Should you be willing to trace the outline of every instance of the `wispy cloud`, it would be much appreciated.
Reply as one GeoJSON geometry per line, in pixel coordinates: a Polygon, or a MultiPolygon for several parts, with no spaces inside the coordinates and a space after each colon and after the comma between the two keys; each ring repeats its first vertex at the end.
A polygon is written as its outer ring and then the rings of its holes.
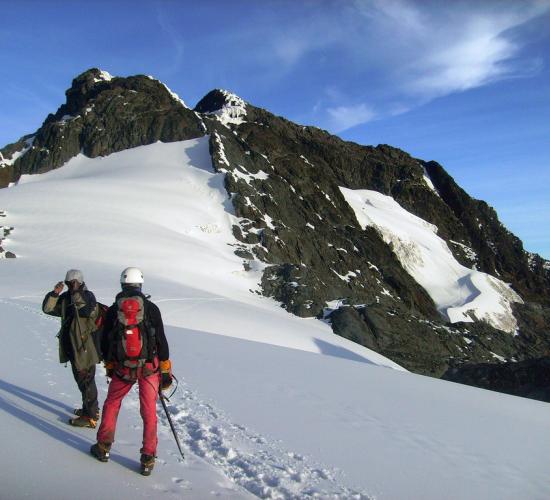
{"type": "MultiPolygon", "coordinates": [[[[326,35],[308,30],[293,35],[286,44],[279,45],[273,52],[293,65],[308,64],[308,51],[322,43],[324,49],[330,48],[343,57],[353,59],[353,73],[340,75],[340,99],[324,97],[324,124],[333,131],[338,132],[373,119],[406,112],[439,97],[484,86],[503,79],[531,76],[541,70],[542,60],[521,53],[529,39],[522,34],[520,29],[530,21],[550,12],[550,0],[528,0],[521,2],[479,2],[469,1],[441,3],[416,0],[356,0],[351,8],[341,9],[341,18],[334,21],[347,29],[327,30],[326,24],[320,28],[326,35]],[[367,102],[376,104],[377,114],[367,102]]],[[[314,112],[323,121],[318,104],[314,112]]],[[[337,67],[339,61],[331,61],[337,67]]]]}
{"type": "Polygon", "coordinates": [[[520,37],[514,36],[514,30],[549,10],[550,1],[526,1],[521,4],[504,2],[482,3],[455,3],[443,4],[438,8],[429,7],[429,3],[417,3],[401,0],[358,2],[358,10],[369,20],[386,31],[395,33],[396,40],[388,46],[388,60],[400,65],[401,90],[428,100],[441,96],[482,86],[504,78],[530,75],[539,67],[540,61],[523,59],[518,57],[524,43],[520,37]]]}
{"type": "Polygon", "coordinates": [[[158,25],[172,46],[173,50],[173,57],[171,66],[167,69],[167,73],[175,73],[180,70],[185,51],[185,45],[183,37],[178,32],[167,17],[160,5],[157,5],[156,18],[158,25]]]}
{"type": "MultiPolygon", "coordinates": [[[[297,108],[300,121],[311,121],[334,132],[339,132],[369,121],[407,112],[437,98],[487,85],[504,79],[531,76],[542,68],[542,60],[526,55],[524,49],[530,40],[523,29],[529,21],[550,12],[550,0],[501,0],[446,2],[427,0],[356,0],[344,3],[337,0],[326,0],[320,9],[315,2],[284,2],[285,9],[273,9],[272,2],[266,2],[268,8],[241,10],[231,25],[222,25],[216,30],[196,34],[192,41],[186,39],[185,31],[179,32],[171,18],[159,7],[156,21],[172,49],[172,63],[166,72],[177,73],[182,68],[187,43],[193,47],[198,36],[204,52],[222,50],[223,57],[215,57],[215,68],[207,69],[224,85],[260,89],[267,94],[285,88],[286,93],[296,78],[299,91],[308,85],[309,112],[297,108]]],[[[186,55],[193,60],[192,52],[186,55]]]]}
{"type": "Polygon", "coordinates": [[[365,123],[375,118],[375,113],[369,106],[364,103],[362,103],[356,106],[347,106],[329,107],[326,110],[330,118],[329,129],[335,132],[340,132],[346,130],[359,124],[365,123]]]}

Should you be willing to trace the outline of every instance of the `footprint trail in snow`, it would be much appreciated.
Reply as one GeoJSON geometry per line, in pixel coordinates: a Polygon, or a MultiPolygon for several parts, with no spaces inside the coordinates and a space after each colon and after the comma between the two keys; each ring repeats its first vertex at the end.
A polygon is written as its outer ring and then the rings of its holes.
{"type": "MultiPolygon", "coordinates": [[[[222,412],[203,400],[184,382],[180,382],[179,387],[167,407],[183,445],[188,451],[219,469],[225,476],[257,497],[269,499],[350,499],[365,500],[371,498],[364,492],[350,488],[342,484],[344,480],[342,472],[312,463],[307,457],[284,449],[277,441],[268,439],[243,426],[234,423],[222,412]]],[[[171,433],[165,413],[160,408],[159,415],[162,424],[159,428],[163,434],[171,433]]],[[[179,457],[178,451],[173,451],[172,456],[179,457]]]]}

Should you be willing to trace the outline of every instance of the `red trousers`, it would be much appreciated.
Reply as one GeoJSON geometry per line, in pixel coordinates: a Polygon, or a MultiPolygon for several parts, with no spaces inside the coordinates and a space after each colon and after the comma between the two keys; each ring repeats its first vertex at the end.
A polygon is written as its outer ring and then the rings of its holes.
{"type": "MultiPolygon", "coordinates": [[[[156,456],[156,450],[158,441],[157,434],[157,424],[156,403],[158,395],[160,379],[160,374],[157,372],[146,377],[139,373],[137,379],[139,390],[140,408],[140,412],[143,422],[143,445],[141,449],[141,453],[149,455],[156,456]]],[[[103,443],[108,443],[112,444],[114,441],[117,419],[121,404],[123,399],[133,386],[134,382],[123,380],[115,373],[109,386],[107,397],[104,404],[101,422],[97,435],[97,441],[103,443]]]]}

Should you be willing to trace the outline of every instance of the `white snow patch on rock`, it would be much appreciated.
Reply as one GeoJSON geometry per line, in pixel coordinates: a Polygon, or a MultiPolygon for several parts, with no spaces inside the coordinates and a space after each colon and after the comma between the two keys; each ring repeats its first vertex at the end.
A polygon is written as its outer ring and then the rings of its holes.
{"type": "Polygon", "coordinates": [[[506,362],[506,358],[491,351],[490,354],[499,361],[502,362],[506,362]]]}
{"type": "Polygon", "coordinates": [[[94,78],[94,83],[96,83],[104,81],[111,81],[113,77],[107,71],[101,70],[100,69],[100,73],[98,77],[94,78]]]}
{"type": "Polygon", "coordinates": [[[422,165],[423,173],[423,179],[425,183],[429,188],[431,190],[438,196],[439,196],[439,194],[427,172],[426,168],[422,165]]]}
{"type": "Polygon", "coordinates": [[[512,302],[522,302],[521,298],[509,285],[494,277],[478,271],[466,268],[456,261],[445,241],[438,236],[436,227],[402,208],[393,198],[372,190],[352,190],[340,187],[341,192],[354,211],[358,221],[362,227],[373,226],[379,231],[386,243],[390,245],[403,266],[411,275],[429,294],[434,301],[439,311],[453,323],[461,321],[470,322],[478,320],[486,322],[498,329],[511,333],[515,332],[517,325],[511,306],[512,302]]]}
{"type": "Polygon", "coordinates": [[[460,247],[463,251],[466,257],[473,262],[475,262],[478,260],[478,256],[476,252],[470,247],[462,243],[452,240],[450,240],[450,243],[460,247]]]}
{"type": "Polygon", "coordinates": [[[25,142],[25,146],[21,150],[16,152],[12,154],[11,158],[7,159],[3,157],[2,153],[0,151],[0,169],[13,164],[17,159],[21,157],[29,151],[32,147],[33,143],[35,139],[35,136],[28,138],[25,142]]]}
{"type": "Polygon", "coordinates": [[[226,126],[230,124],[238,125],[244,122],[247,114],[246,106],[246,102],[241,98],[235,94],[222,89],[218,90],[224,95],[226,102],[222,107],[222,108],[213,112],[207,113],[215,116],[220,122],[226,126]]]}
{"type": "Polygon", "coordinates": [[[146,76],[150,79],[158,82],[163,86],[173,99],[175,101],[182,105],[184,107],[188,109],[189,109],[185,102],[180,98],[178,94],[173,91],[165,84],[159,80],[150,75],[146,76]]]}
{"type": "Polygon", "coordinates": [[[218,132],[214,132],[214,140],[216,144],[218,147],[218,152],[221,162],[227,166],[231,166],[226,156],[224,147],[223,142],[220,135],[219,136],[218,132]]]}
{"type": "Polygon", "coordinates": [[[269,178],[268,174],[261,170],[256,173],[250,173],[246,171],[242,171],[245,169],[240,165],[231,171],[231,174],[235,177],[244,180],[249,186],[253,180],[265,180],[269,178]]]}

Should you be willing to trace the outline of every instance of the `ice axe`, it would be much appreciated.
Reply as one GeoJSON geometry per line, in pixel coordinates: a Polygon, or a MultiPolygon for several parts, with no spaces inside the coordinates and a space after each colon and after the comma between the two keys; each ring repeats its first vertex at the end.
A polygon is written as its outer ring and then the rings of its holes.
{"type": "MultiPolygon", "coordinates": [[[[183,459],[185,459],[181,444],[172,420],[171,418],[165,401],[170,401],[168,397],[164,396],[161,386],[159,384],[159,397],[168,421],[175,440],[180,453],[183,459]]],[[[176,382],[176,390],[179,383],[176,377],[172,375],[172,376],[176,382]]],[[[176,391],[174,390],[172,394],[176,391]]]]}

